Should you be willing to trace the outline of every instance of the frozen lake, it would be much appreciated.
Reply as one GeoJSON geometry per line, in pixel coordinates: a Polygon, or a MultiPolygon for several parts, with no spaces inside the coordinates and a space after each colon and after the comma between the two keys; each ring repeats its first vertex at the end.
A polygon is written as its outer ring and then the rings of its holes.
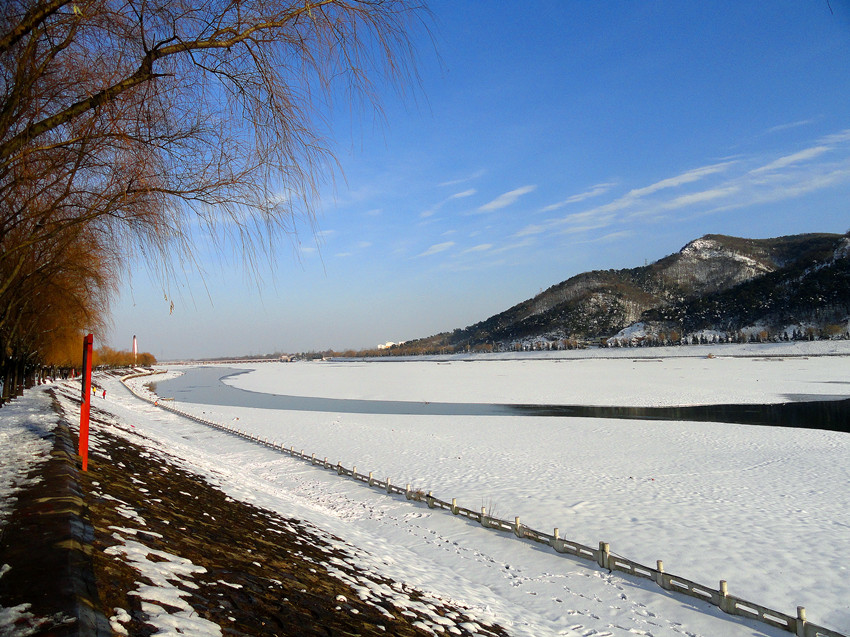
{"type": "MultiPolygon", "coordinates": [[[[812,621],[850,634],[850,436],[844,432],[702,422],[507,415],[411,415],[280,409],[177,401],[182,410],[254,433],[357,470],[428,491],[442,499],[511,520],[517,515],[530,527],[593,546],[605,540],[613,552],[651,566],[661,558],[667,571],[716,588],[718,580],[728,580],[730,594],[791,614],[804,605],[812,621]]],[[[656,586],[617,577],[398,497],[384,495],[319,468],[164,413],[161,424],[145,423],[146,431],[214,475],[234,495],[310,520],[377,557],[374,568],[495,613],[514,634],[611,634],[782,635],[780,630],[729,618],[711,607],[668,595],[656,586]]],[[[714,358],[634,351],[612,358],[577,358],[558,360],[443,360],[239,365],[240,373],[224,380],[232,387],[258,394],[347,400],[495,404],[562,404],[652,406],[779,403],[802,398],[836,399],[850,397],[850,358],[790,346],[783,349],[709,348],[714,358]]],[[[121,394],[129,407],[137,400],[121,394]]]]}
{"type": "MultiPolygon", "coordinates": [[[[237,369],[224,366],[192,367],[176,378],[151,384],[152,390],[161,396],[183,402],[225,406],[339,413],[438,416],[548,416],[716,422],[850,431],[850,399],[839,391],[842,385],[850,386],[850,381],[833,380],[832,373],[841,373],[842,358],[824,359],[819,367],[808,364],[808,357],[782,358],[708,358],[696,357],[667,359],[654,357],[634,358],[628,368],[616,369],[617,381],[607,378],[614,367],[608,359],[595,359],[596,365],[578,365],[575,359],[493,361],[375,361],[369,363],[345,361],[304,363],[288,369],[237,369]],[[327,387],[383,387],[391,383],[418,387],[427,382],[433,396],[489,378],[504,389],[504,396],[520,397],[523,384],[544,382],[576,386],[576,373],[583,375],[582,383],[588,383],[587,374],[605,374],[599,382],[637,387],[649,377],[654,384],[669,386],[690,374],[698,375],[704,383],[713,384],[717,403],[690,404],[691,392],[679,392],[680,405],[633,405],[634,396],[623,395],[624,405],[611,403],[617,394],[607,393],[607,404],[521,403],[474,402],[478,395],[467,396],[472,402],[444,402],[436,399],[414,400],[322,396],[327,387]],[[776,391],[767,395],[762,389],[730,396],[718,392],[716,385],[728,385],[731,376],[741,387],[754,382],[773,383],[776,391]],[[763,362],[781,363],[765,373],[763,362]],[[283,393],[292,391],[315,392],[299,396],[283,393]],[[252,373],[246,384],[237,376],[252,373]],[[741,402],[728,404],[727,397],[741,402]],[[676,378],[663,378],[672,371],[676,378]],[[643,364],[658,364],[647,370],[643,364]],[[533,362],[533,372],[525,367],[533,362]],[[475,368],[463,366],[475,362],[475,368]]],[[[553,391],[547,395],[552,400],[565,397],[593,401],[595,396],[553,391]]]]}

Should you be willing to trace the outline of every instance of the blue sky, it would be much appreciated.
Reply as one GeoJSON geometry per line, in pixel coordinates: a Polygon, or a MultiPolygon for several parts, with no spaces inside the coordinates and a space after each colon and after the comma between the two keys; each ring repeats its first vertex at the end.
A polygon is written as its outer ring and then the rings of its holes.
{"type": "Polygon", "coordinates": [[[657,260],[707,232],[755,238],[810,232],[850,231],[850,0],[687,2],[434,2],[432,40],[418,34],[421,86],[405,98],[388,88],[382,92],[383,118],[353,113],[344,106],[329,114],[333,149],[343,172],[321,192],[315,235],[304,222],[298,235],[278,244],[276,264],[261,267],[259,282],[245,273],[240,263],[201,258],[206,276],[190,271],[170,302],[140,268],[123,286],[106,343],[127,350],[135,333],[140,347],[162,360],[284,351],[359,348],[434,334],[480,321],[582,271],[632,267],[657,260]]]}

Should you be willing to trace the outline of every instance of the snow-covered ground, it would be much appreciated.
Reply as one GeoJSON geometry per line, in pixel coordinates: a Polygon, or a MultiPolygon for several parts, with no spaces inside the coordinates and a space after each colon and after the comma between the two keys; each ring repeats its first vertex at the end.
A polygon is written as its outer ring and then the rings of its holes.
{"type": "Polygon", "coordinates": [[[59,417],[50,410],[50,398],[42,393],[35,393],[29,401],[17,401],[3,407],[0,413],[0,447],[3,451],[0,457],[0,530],[15,501],[15,494],[21,489],[38,479],[27,475],[47,458],[54,445],[45,438],[55,426],[59,417]]]}
{"type": "MultiPolygon", "coordinates": [[[[510,520],[518,515],[527,526],[591,546],[609,541],[612,552],[653,567],[660,558],[666,571],[717,588],[719,580],[728,580],[729,593],[792,615],[804,605],[810,620],[850,635],[850,435],[839,432],[702,423],[510,416],[409,416],[288,411],[182,403],[179,409],[260,435],[379,478],[431,492],[437,497],[510,520]]],[[[650,581],[609,573],[593,564],[396,496],[390,496],[332,472],[198,424],[139,401],[115,381],[106,381],[107,399],[98,402],[206,475],[231,495],[315,524],[356,547],[363,566],[473,608],[481,618],[495,618],[514,635],[788,635],[782,630],[727,615],[709,604],[667,592],[650,581]]],[[[726,347],[618,351],[613,359],[574,354],[560,360],[494,359],[262,364],[225,382],[252,391],[294,395],[418,401],[646,405],[783,401],[789,396],[850,397],[850,347],[828,343],[830,357],[816,343],[762,348],[726,347]]]]}
{"type": "MultiPolygon", "coordinates": [[[[58,415],[51,410],[49,396],[43,392],[35,391],[24,400],[19,400],[4,406],[0,411],[0,503],[0,535],[16,502],[16,494],[22,489],[38,481],[36,470],[48,457],[54,445],[46,438],[58,423],[58,415]]],[[[41,621],[29,612],[30,604],[25,603],[9,608],[0,607],[0,635],[7,635],[6,627],[19,623],[38,625],[41,621]]],[[[0,579],[9,571],[9,565],[0,563],[0,579]]]]}
{"type": "MultiPolygon", "coordinates": [[[[720,424],[525,417],[435,417],[278,411],[181,403],[180,409],[252,432],[383,479],[434,492],[434,496],[511,520],[517,515],[528,526],[593,546],[605,540],[616,553],[652,566],[661,558],[667,571],[715,587],[727,579],[730,593],[793,615],[797,605],[807,606],[809,620],[850,633],[850,438],[844,433],[720,424]]],[[[709,628],[717,609],[671,597],[653,585],[612,576],[584,564],[397,497],[382,496],[351,481],[264,450],[236,451],[229,440],[222,449],[206,440],[203,452],[214,466],[232,466],[253,476],[247,497],[297,499],[323,526],[387,559],[394,576],[493,608],[519,634],[556,634],[560,632],[645,630],[653,634],[734,634],[734,620],[709,628]]],[[[449,360],[264,364],[225,382],[252,391],[295,395],[397,400],[632,405],[779,402],[794,396],[850,397],[850,358],[815,354],[849,352],[846,344],[815,343],[752,349],[748,347],[674,348],[692,357],[666,357],[666,350],[632,350],[611,358],[449,360]]]]}

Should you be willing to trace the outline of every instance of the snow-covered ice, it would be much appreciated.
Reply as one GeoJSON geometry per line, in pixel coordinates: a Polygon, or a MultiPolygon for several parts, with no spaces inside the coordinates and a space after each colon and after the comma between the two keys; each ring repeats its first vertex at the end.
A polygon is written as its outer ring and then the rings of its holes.
{"type": "MultiPolygon", "coordinates": [[[[730,594],[794,615],[797,605],[806,606],[810,621],[850,634],[850,436],[841,432],[703,423],[513,416],[413,416],[288,411],[182,403],[179,409],[268,438],[392,482],[433,492],[436,497],[511,520],[518,515],[527,526],[592,546],[609,541],[612,552],[653,567],[660,558],[666,571],[716,588],[720,579],[727,580],[730,594]]],[[[726,615],[711,605],[665,591],[653,583],[602,570],[593,563],[554,553],[550,548],[488,530],[471,521],[371,489],[356,481],[142,403],[113,380],[103,380],[108,399],[99,403],[235,497],[310,522],[340,538],[363,572],[376,572],[463,605],[470,617],[499,623],[514,635],[788,635],[780,629],[726,615]]],[[[383,400],[620,405],[656,405],[781,402],[792,397],[850,397],[848,346],[816,343],[778,346],[690,348],[581,353],[554,360],[504,357],[465,361],[458,357],[404,362],[344,362],[238,365],[246,373],[226,379],[227,384],[257,392],[383,400]]],[[[353,581],[359,595],[369,595],[369,585],[353,581]]]]}
{"type": "MultiPolygon", "coordinates": [[[[790,355],[795,352],[819,352],[817,341],[806,348],[804,342],[783,347],[699,346],[539,353],[561,355],[543,359],[525,357],[412,360],[400,364],[392,359],[359,362],[337,361],[297,365],[280,370],[278,365],[256,365],[252,373],[232,376],[224,382],[235,387],[268,393],[318,397],[413,401],[526,404],[657,406],[745,403],[777,403],[800,398],[823,399],[847,396],[848,357],[841,356],[790,355]],[[741,357],[742,352],[754,352],[751,356],[741,357]]],[[[850,356],[850,341],[823,342],[823,347],[843,345],[843,350],[850,356]]]]}
{"type": "MultiPolygon", "coordinates": [[[[798,605],[807,606],[809,620],[847,632],[850,627],[848,560],[850,556],[848,468],[850,445],[846,433],[719,424],[570,418],[411,416],[279,411],[181,403],[180,409],[284,443],[375,476],[434,492],[434,496],[511,520],[517,515],[530,527],[547,532],[558,526],[562,536],[592,546],[606,540],[613,552],[652,566],[661,558],[667,571],[714,587],[724,578],[731,594],[792,614],[798,605]]],[[[500,618],[506,618],[513,633],[554,634],[568,626],[610,631],[615,624],[675,635],[681,601],[654,626],[639,609],[669,603],[669,595],[651,585],[614,576],[507,537],[489,533],[468,522],[365,489],[358,484],[266,450],[242,449],[242,443],[228,442],[225,449],[214,452],[206,435],[203,454],[213,456],[211,466],[240,467],[239,492],[255,501],[295,498],[311,511],[304,516],[345,537],[363,536],[355,543],[391,561],[381,566],[395,577],[488,606],[498,601],[500,618]],[[573,616],[564,605],[575,598],[586,600],[573,616]],[[589,595],[578,582],[594,582],[589,595]]],[[[816,356],[818,345],[840,355],[841,343],[771,347],[675,348],[675,358],[664,350],[633,350],[613,358],[575,357],[550,360],[452,360],[262,364],[225,382],[248,390],[294,395],[394,400],[569,404],[648,405],[778,402],[794,397],[850,397],[847,378],[850,362],[846,356],[816,356]]],[[[707,606],[685,624],[699,627],[719,613],[707,606]]],[[[729,628],[698,631],[704,634],[734,634],[729,628]]]]}

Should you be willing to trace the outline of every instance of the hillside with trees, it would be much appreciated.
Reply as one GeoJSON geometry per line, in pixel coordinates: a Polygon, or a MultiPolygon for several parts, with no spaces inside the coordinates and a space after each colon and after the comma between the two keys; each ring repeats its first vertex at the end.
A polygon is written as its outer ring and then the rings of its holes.
{"type": "MultiPolygon", "coordinates": [[[[569,348],[604,342],[630,327],[640,323],[640,344],[677,343],[700,338],[699,333],[712,332],[715,339],[786,338],[811,338],[832,337],[846,334],[850,317],[850,233],[846,234],[806,234],[767,239],[748,239],[719,235],[707,235],[688,243],[678,252],[648,265],[629,269],[596,271],[578,274],[505,311],[467,327],[398,345],[382,352],[386,354],[439,353],[544,348],[569,348]]],[[[612,342],[625,345],[629,339],[623,337],[612,342]]]]}

